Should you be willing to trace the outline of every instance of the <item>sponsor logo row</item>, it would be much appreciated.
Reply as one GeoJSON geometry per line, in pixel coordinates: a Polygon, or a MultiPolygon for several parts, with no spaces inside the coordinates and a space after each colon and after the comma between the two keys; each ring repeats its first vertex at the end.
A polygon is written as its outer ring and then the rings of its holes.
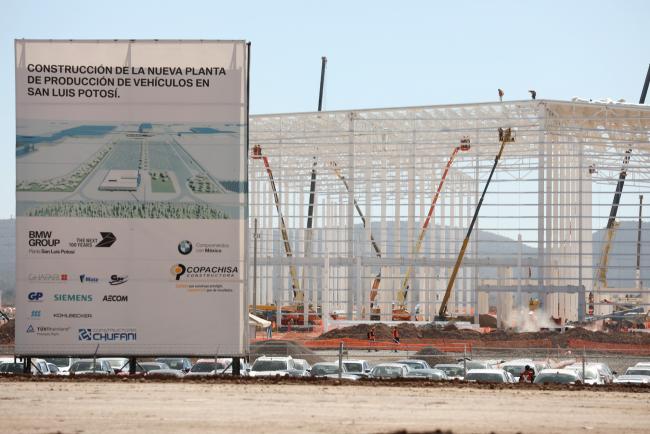
{"type": "MultiPolygon", "coordinates": [[[[117,242],[117,238],[113,232],[100,232],[100,237],[77,237],[71,241],[65,243],[50,230],[28,230],[28,241],[29,253],[34,254],[76,254],[76,249],[97,248],[109,248],[117,242]]],[[[181,240],[177,246],[177,251],[182,255],[188,255],[193,252],[197,253],[212,254],[220,254],[230,248],[229,243],[193,243],[189,240],[181,240]]]]}
{"type": "Polygon", "coordinates": [[[66,244],[62,242],[61,238],[54,235],[53,231],[39,230],[29,230],[27,234],[29,251],[30,254],[50,254],[71,255],[76,253],[77,249],[94,248],[110,248],[117,240],[116,236],[111,232],[100,232],[100,237],[93,236],[89,237],[78,237],[66,244]]]}
{"type": "MultiPolygon", "coordinates": [[[[77,337],[79,341],[110,342],[131,342],[137,340],[137,330],[134,328],[77,328],[78,333],[77,337]]],[[[58,336],[62,334],[69,334],[73,329],[69,327],[34,326],[33,324],[29,324],[25,330],[28,335],[33,334],[40,336],[46,336],[51,337],[58,336]]]]}
{"type": "Polygon", "coordinates": [[[128,275],[111,274],[108,278],[102,278],[88,274],[81,274],[76,276],[66,273],[30,273],[27,279],[31,282],[36,282],[59,283],[72,282],[77,277],[81,284],[94,284],[102,282],[106,282],[112,286],[122,285],[128,281],[128,275]]]}
{"type": "MultiPolygon", "coordinates": [[[[128,302],[128,295],[110,294],[106,294],[102,296],[98,296],[94,294],[57,293],[51,295],[51,300],[58,302],[91,302],[99,300],[103,302],[128,302]]],[[[44,301],[45,294],[40,291],[33,291],[28,293],[27,298],[29,302],[40,302],[44,301]]]]}
{"type": "Polygon", "coordinates": [[[193,244],[190,240],[182,240],[177,247],[178,252],[183,255],[188,255],[193,252],[197,253],[212,254],[220,254],[230,248],[230,245],[226,243],[197,243],[193,244]]]}

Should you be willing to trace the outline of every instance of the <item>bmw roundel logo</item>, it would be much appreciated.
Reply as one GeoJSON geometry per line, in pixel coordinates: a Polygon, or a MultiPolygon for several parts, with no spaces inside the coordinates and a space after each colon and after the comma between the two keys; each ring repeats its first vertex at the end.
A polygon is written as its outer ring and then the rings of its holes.
{"type": "Polygon", "coordinates": [[[188,240],[182,240],[178,245],[178,250],[181,254],[185,255],[189,254],[192,250],[192,243],[188,240]]]}

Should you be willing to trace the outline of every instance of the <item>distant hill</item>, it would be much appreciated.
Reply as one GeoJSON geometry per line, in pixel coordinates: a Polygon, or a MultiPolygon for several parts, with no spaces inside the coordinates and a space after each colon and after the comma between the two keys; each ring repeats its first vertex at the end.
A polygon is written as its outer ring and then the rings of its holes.
{"type": "MultiPolygon", "coordinates": [[[[638,229],[638,222],[627,221],[621,223],[616,230],[609,255],[607,281],[609,287],[617,287],[628,288],[636,286],[636,260],[638,229]]],[[[641,260],[641,277],[646,287],[650,286],[650,223],[644,221],[642,227],[641,260]]],[[[593,233],[594,248],[594,267],[598,266],[603,247],[603,242],[607,232],[604,228],[593,233]]]]}
{"type": "MultiPolygon", "coordinates": [[[[635,287],[636,272],[635,270],[636,258],[637,223],[632,221],[621,223],[615,234],[609,259],[608,287],[635,287]]],[[[13,304],[15,300],[15,219],[0,219],[0,287],[3,291],[3,304],[13,304]]],[[[517,241],[491,232],[479,231],[480,241],[479,254],[483,256],[493,256],[500,255],[517,256],[519,249],[517,241]]],[[[645,222],[642,234],[641,271],[642,278],[650,287],[650,222],[645,222]]],[[[372,255],[370,243],[365,234],[361,225],[357,224],[354,230],[355,243],[364,255],[372,255]]],[[[599,263],[602,246],[606,231],[603,229],[593,232],[594,248],[594,268],[599,263]]],[[[412,247],[405,241],[398,246],[389,241],[389,249],[385,254],[394,255],[398,248],[401,255],[405,256],[412,247]]],[[[466,229],[446,228],[451,238],[453,231],[456,239],[462,240],[466,229]]],[[[494,278],[497,272],[493,268],[482,267],[481,272],[485,278],[494,278]]],[[[537,251],[534,247],[523,245],[523,253],[525,257],[536,256],[537,251]]],[[[406,240],[407,229],[404,221],[399,229],[402,240],[406,240]]],[[[276,252],[283,252],[278,231],[274,236],[277,241],[276,252]]],[[[394,232],[392,224],[388,224],[387,228],[389,240],[393,238],[394,232]]],[[[373,234],[380,234],[380,226],[377,222],[372,228],[373,234]]],[[[434,245],[434,251],[439,252],[444,251],[439,242],[434,245]]],[[[440,234],[444,227],[437,226],[430,229],[440,234]]],[[[319,231],[315,231],[315,240],[320,237],[319,231]]],[[[295,240],[293,230],[289,235],[295,240]]]]}
{"type": "Polygon", "coordinates": [[[3,304],[14,304],[15,298],[15,244],[15,219],[0,219],[0,288],[3,292],[2,301],[3,304]]]}

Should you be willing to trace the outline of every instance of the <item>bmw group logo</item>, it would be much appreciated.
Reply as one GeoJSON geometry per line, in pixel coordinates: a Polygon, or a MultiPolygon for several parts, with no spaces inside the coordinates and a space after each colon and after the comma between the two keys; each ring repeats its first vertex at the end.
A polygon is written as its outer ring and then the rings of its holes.
{"type": "Polygon", "coordinates": [[[188,240],[182,240],[178,245],[178,250],[182,255],[186,255],[192,252],[192,243],[188,240]]]}

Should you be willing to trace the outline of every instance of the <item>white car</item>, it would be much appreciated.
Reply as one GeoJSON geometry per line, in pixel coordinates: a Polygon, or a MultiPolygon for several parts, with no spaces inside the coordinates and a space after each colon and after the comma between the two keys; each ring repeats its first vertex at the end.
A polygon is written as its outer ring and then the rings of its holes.
{"type": "Polygon", "coordinates": [[[227,364],[221,359],[217,359],[215,362],[215,359],[199,359],[192,367],[185,377],[191,377],[212,376],[220,374],[227,369],[227,364]]]}
{"type": "Polygon", "coordinates": [[[82,359],[75,362],[71,367],[69,371],[70,375],[114,375],[114,372],[110,365],[107,361],[99,359],[94,360],[92,359],[82,359]]]}
{"type": "Polygon", "coordinates": [[[582,378],[581,373],[575,370],[566,368],[558,369],[551,368],[542,370],[536,377],[533,384],[577,384],[582,383],[582,378]]]}
{"type": "Polygon", "coordinates": [[[625,374],[618,377],[613,380],[613,384],[650,384],[650,376],[642,375],[629,375],[625,374]]]}
{"type": "Polygon", "coordinates": [[[110,366],[116,374],[121,372],[124,373],[124,372],[128,373],[129,371],[128,364],[130,359],[122,357],[104,357],[96,360],[102,361],[106,361],[110,366]]]}
{"type": "Polygon", "coordinates": [[[634,366],[627,369],[624,375],[633,375],[650,376],[650,366],[634,366]]]}
{"type": "MultiPolygon", "coordinates": [[[[320,362],[313,365],[311,369],[310,376],[318,378],[326,378],[339,379],[339,366],[338,362],[320,362]]],[[[342,364],[341,379],[350,380],[358,380],[360,377],[347,372],[345,364],[342,364]]]]}
{"type": "Polygon", "coordinates": [[[530,359],[517,359],[502,364],[501,368],[510,373],[513,377],[515,382],[519,381],[521,374],[525,369],[526,365],[533,369],[535,377],[539,372],[536,366],[534,361],[530,359]]]}
{"type": "Polygon", "coordinates": [[[435,369],[439,369],[445,372],[449,379],[454,380],[452,379],[463,380],[464,378],[464,368],[462,364],[445,364],[441,363],[434,366],[435,369]]]}
{"type": "Polygon", "coordinates": [[[301,372],[302,373],[298,376],[302,376],[306,377],[310,376],[311,366],[305,359],[293,359],[295,368],[301,372]]]}
{"type": "Polygon", "coordinates": [[[363,377],[367,377],[370,375],[371,369],[369,364],[366,360],[344,360],[343,363],[349,373],[363,377]]]}
{"type": "Polygon", "coordinates": [[[490,369],[472,369],[468,370],[466,375],[464,379],[466,381],[484,383],[510,383],[512,382],[511,378],[508,373],[504,369],[496,368],[490,369]]]}
{"type": "Polygon", "coordinates": [[[407,365],[410,369],[414,370],[425,369],[431,369],[431,368],[428,363],[424,360],[410,359],[405,359],[397,362],[403,364],[407,365]]]}
{"type": "Polygon", "coordinates": [[[582,364],[574,364],[567,366],[568,369],[572,369],[578,372],[584,379],[584,383],[590,385],[602,385],[606,384],[605,378],[601,373],[596,366],[586,364],[584,370],[584,376],[583,373],[583,369],[582,364]]]}
{"type": "Polygon", "coordinates": [[[282,357],[276,357],[260,356],[252,365],[249,375],[252,377],[279,376],[290,376],[295,377],[302,376],[302,371],[296,368],[294,364],[292,356],[282,357]]]}
{"type": "Polygon", "coordinates": [[[56,365],[59,371],[58,375],[69,375],[69,370],[75,361],[79,360],[78,358],[66,357],[59,357],[53,358],[49,357],[45,360],[49,363],[56,365]]]}
{"type": "Polygon", "coordinates": [[[37,371],[37,375],[49,375],[51,374],[47,361],[43,359],[33,358],[32,357],[31,362],[33,366],[37,371]]]}

